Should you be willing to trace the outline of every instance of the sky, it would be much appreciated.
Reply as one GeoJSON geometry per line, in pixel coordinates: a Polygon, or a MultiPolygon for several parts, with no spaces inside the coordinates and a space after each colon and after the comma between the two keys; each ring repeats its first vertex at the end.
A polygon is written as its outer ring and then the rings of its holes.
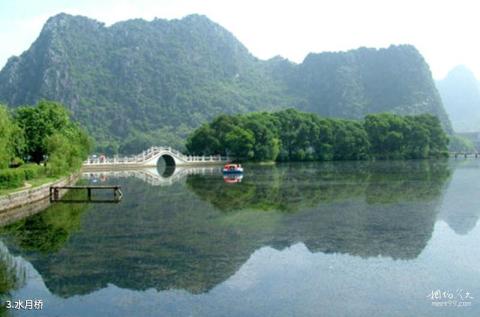
{"type": "Polygon", "coordinates": [[[257,57],[265,59],[278,55],[300,63],[309,52],[340,51],[363,47],[387,47],[392,44],[414,44],[430,65],[434,79],[442,79],[452,67],[460,64],[467,65],[480,80],[480,4],[470,0],[458,0],[454,1],[434,0],[316,0],[243,0],[239,1],[221,0],[41,0],[0,0],[0,67],[4,66],[9,57],[19,55],[29,47],[39,34],[43,25],[49,17],[62,12],[90,17],[110,25],[116,22],[134,18],[151,20],[155,17],[169,19],[179,18],[192,13],[204,14],[230,31],[257,57]]]}

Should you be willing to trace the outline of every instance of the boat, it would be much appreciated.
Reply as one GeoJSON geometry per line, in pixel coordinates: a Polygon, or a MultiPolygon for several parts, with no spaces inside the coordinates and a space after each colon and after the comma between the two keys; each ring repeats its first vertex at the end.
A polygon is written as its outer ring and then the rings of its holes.
{"type": "Polygon", "coordinates": [[[239,174],[243,173],[243,169],[241,165],[239,164],[225,164],[223,168],[223,173],[226,174],[239,174]]]}

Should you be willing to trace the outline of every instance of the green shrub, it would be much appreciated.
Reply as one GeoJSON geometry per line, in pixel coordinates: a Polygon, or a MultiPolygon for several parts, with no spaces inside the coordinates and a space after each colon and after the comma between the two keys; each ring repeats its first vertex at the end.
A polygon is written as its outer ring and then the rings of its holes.
{"type": "Polygon", "coordinates": [[[24,165],[25,162],[21,159],[17,157],[15,157],[11,160],[10,165],[10,167],[16,168],[21,166],[24,165]]]}
{"type": "Polygon", "coordinates": [[[477,151],[474,143],[469,139],[463,136],[459,135],[455,135],[450,138],[449,149],[450,151],[455,152],[475,152],[477,151]]]}
{"type": "Polygon", "coordinates": [[[4,170],[0,170],[0,189],[7,189],[21,187],[23,186],[25,179],[25,172],[21,169],[2,169],[4,170]]]}
{"type": "Polygon", "coordinates": [[[30,180],[36,178],[36,177],[44,175],[44,167],[40,165],[36,165],[30,164],[32,165],[27,165],[21,168],[24,172],[25,176],[25,180],[30,180]]]}
{"type": "Polygon", "coordinates": [[[28,168],[29,169],[24,169],[25,179],[26,180],[30,180],[36,177],[37,177],[38,171],[36,169],[28,168]]]}

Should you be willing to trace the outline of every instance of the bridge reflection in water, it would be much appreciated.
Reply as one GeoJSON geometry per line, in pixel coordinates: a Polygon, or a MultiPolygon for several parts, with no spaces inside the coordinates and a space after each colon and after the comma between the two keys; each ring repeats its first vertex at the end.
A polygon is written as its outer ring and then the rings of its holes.
{"type": "Polygon", "coordinates": [[[220,175],[221,171],[221,168],[217,166],[203,167],[183,167],[167,166],[163,167],[159,166],[158,167],[144,168],[128,170],[92,171],[82,173],[82,178],[89,180],[94,183],[100,183],[107,182],[111,178],[129,178],[134,177],[152,186],[169,186],[177,182],[184,180],[189,175],[220,175]]]}

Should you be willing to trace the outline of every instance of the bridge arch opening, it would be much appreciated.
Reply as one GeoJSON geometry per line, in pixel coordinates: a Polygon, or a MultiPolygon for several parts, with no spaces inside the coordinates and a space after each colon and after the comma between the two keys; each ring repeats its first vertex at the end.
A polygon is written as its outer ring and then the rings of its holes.
{"type": "Polygon", "coordinates": [[[160,157],[159,158],[157,162],[157,170],[159,174],[160,175],[165,178],[172,176],[175,170],[175,162],[172,156],[165,154],[160,157]]]}
{"type": "Polygon", "coordinates": [[[176,166],[175,161],[173,157],[167,154],[162,155],[159,159],[163,159],[165,163],[165,164],[167,167],[176,166]]]}

